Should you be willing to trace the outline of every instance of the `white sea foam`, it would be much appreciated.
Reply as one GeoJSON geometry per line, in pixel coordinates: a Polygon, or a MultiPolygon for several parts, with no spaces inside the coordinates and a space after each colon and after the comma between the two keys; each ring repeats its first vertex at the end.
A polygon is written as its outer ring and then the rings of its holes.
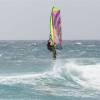
{"type": "Polygon", "coordinates": [[[57,66],[55,69],[57,72],[58,70],[57,74],[59,71],[60,75],[62,74],[60,73],[64,73],[66,76],[66,78],[69,74],[70,78],[72,78],[74,82],[78,82],[77,83],[85,88],[95,88],[100,90],[100,64],[90,65],[80,65],[73,63],[66,63],[63,67],[60,68],[59,67],[57,71],[57,66]]]}
{"type": "Polygon", "coordinates": [[[80,45],[83,43],[80,42],[76,42],[78,43],[74,43],[80,45]]]}
{"type": "Polygon", "coordinates": [[[87,45],[87,47],[95,47],[97,45],[94,45],[90,44],[92,45],[87,45]]]}
{"type": "MultiPolygon", "coordinates": [[[[51,87],[54,84],[58,84],[58,83],[54,83],[55,81],[53,80],[62,80],[65,82],[63,83],[59,83],[59,85],[61,85],[61,84],[66,86],[67,85],[72,85],[70,84],[66,84],[69,82],[67,81],[71,81],[70,83],[72,82],[73,84],[76,83],[80,86],[82,86],[84,88],[96,89],[100,90],[100,64],[90,65],[80,65],[73,62],[68,62],[64,64],[63,65],[60,61],[56,62],[51,70],[43,73],[34,73],[24,74],[20,75],[0,76],[0,84],[10,84],[8,85],[16,84],[20,84],[18,83],[25,84],[29,84],[37,86],[37,89],[46,89],[48,88],[51,92],[52,90],[52,88],[50,88],[50,84],[52,84],[51,87]],[[47,88],[44,88],[45,87],[47,88]]],[[[56,89],[58,89],[60,88],[56,86],[56,89]]]]}
{"type": "Polygon", "coordinates": [[[0,54],[0,56],[1,58],[3,54],[0,54]]]}

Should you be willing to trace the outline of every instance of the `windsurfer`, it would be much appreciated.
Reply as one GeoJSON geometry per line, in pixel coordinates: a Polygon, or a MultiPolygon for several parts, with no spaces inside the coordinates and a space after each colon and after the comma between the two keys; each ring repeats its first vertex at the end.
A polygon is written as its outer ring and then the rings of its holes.
{"type": "Polygon", "coordinates": [[[48,40],[47,48],[51,51],[53,50],[54,46],[52,40],[48,40]]]}
{"type": "Polygon", "coordinates": [[[48,50],[52,51],[53,53],[53,58],[56,58],[56,45],[52,43],[54,42],[52,40],[48,40],[48,42],[47,46],[48,50]]]}

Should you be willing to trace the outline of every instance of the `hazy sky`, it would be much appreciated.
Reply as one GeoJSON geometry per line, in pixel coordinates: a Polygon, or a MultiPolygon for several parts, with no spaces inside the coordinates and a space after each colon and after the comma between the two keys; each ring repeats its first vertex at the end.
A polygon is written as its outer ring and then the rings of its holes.
{"type": "MultiPolygon", "coordinates": [[[[34,40],[38,39],[47,40],[49,36],[49,20],[50,16],[51,8],[53,5],[52,0],[0,0],[0,39],[4,40],[7,39],[13,40],[16,39],[29,39],[34,40]]],[[[70,40],[75,39],[100,39],[100,0],[56,0],[55,6],[61,9],[62,26],[63,38],[64,39],[70,40]]]]}

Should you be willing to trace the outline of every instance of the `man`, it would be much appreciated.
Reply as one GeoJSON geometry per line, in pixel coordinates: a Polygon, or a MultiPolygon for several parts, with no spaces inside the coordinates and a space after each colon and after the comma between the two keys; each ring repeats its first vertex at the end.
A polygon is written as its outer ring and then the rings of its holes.
{"type": "Polygon", "coordinates": [[[48,40],[48,42],[47,46],[48,50],[52,51],[53,53],[53,58],[56,58],[56,44],[54,42],[54,45],[52,40],[48,40]]]}
{"type": "Polygon", "coordinates": [[[48,40],[47,48],[51,51],[55,48],[53,44],[53,41],[52,40],[48,40]]]}

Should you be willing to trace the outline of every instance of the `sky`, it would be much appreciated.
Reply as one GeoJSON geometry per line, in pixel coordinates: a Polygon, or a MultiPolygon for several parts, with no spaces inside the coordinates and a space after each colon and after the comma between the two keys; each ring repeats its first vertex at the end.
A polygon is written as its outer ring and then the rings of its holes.
{"type": "Polygon", "coordinates": [[[0,40],[48,40],[49,36],[49,26],[50,14],[52,6],[55,5],[55,7],[57,7],[61,10],[62,28],[62,39],[65,40],[99,40],[100,38],[100,0],[55,0],[55,3],[52,2],[52,0],[0,0],[0,40]]]}

